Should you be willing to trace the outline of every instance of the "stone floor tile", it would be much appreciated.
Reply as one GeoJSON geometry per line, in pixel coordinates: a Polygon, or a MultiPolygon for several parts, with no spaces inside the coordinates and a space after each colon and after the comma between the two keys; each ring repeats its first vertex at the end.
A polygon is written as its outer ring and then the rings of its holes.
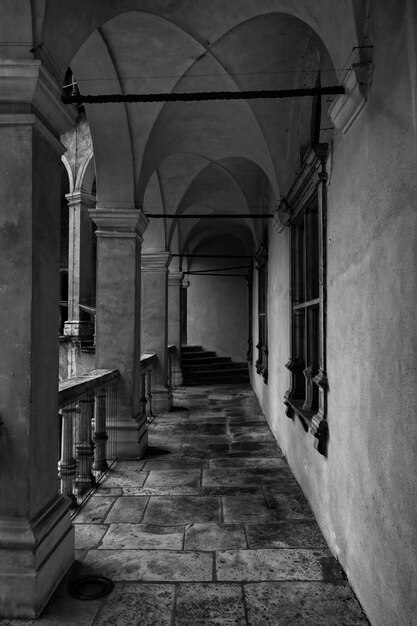
{"type": "Polygon", "coordinates": [[[199,420],[206,418],[217,417],[225,415],[225,410],[221,407],[217,408],[213,408],[209,410],[205,409],[197,410],[190,411],[188,418],[191,420],[195,418],[199,420]]]}
{"type": "Polygon", "coordinates": [[[137,497],[131,496],[129,497],[121,497],[117,498],[112,508],[109,512],[105,519],[107,524],[112,523],[128,522],[133,523],[140,523],[144,512],[149,500],[149,497],[137,497]]]}
{"type": "Polygon", "coordinates": [[[87,549],[79,549],[75,548],[75,555],[74,553],[75,558],[75,562],[82,561],[84,558],[87,552],[87,549]]]}
{"type": "Polygon", "coordinates": [[[116,500],[116,497],[94,496],[89,499],[72,520],[74,524],[83,523],[83,524],[94,523],[98,524],[102,522],[110,508],[116,500]]]}
{"type": "Polygon", "coordinates": [[[117,524],[111,524],[100,546],[100,549],[155,549],[182,550],[184,538],[184,526],[165,526],[144,524],[128,523],[119,523],[117,524]]]}
{"type": "Polygon", "coordinates": [[[252,485],[251,487],[245,486],[246,487],[232,486],[203,486],[201,489],[201,495],[209,495],[222,497],[227,496],[263,496],[262,484],[261,486],[252,485]]]}
{"type": "Polygon", "coordinates": [[[147,452],[144,458],[144,462],[150,459],[158,459],[163,458],[167,455],[172,454],[179,454],[181,449],[182,443],[181,441],[173,440],[171,436],[171,438],[165,438],[164,441],[160,441],[155,437],[151,437],[151,446],[148,446],[147,452]]]}
{"type": "Polygon", "coordinates": [[[118,496],[123,495],[123,491],[122,487],[106,487],[105,484],[100,484],[97,490],[94,494],[96,496],[118,496]]]}
{"type": "Polygon", "coordinates": [[[115,581],[177,582],[182,581],[211,581],[213,577],[213,553],[197,552],[182,552],[163,550],[89,550],[82,564],[86,571],[98,573],[115,581]]]}
{"type": "Polygon", "coordinates": [[[149,487],[145,486],[139,489],[124,489],[124,495],[159,496],[194,496],[207,495],[202,492],[202,488],[199,486],[189,486],[185,485],[171,486],[164,486],[164,485],[153,487],[149,487]]]}
{"type": "Polygon", "coordinates": [[[75,545],[77,549],[88,549],[97,547],[103,537],[108,530],[108,526],[99,524],[83,524],[79,523],[74,525],[75,531],[75,545]]]}
{"type": "Polygon", "coordinates": [[[272,512],[267,506],[264,496],[260,494],[259,495],[247,496],[242,495],[228,496],[223,497],[222,500],[223,518],[224,522],[235,522],[258,521],[268,521],[273,519],[272,512]]]}
{"type": "Polygon", "coordinates": [[[187,524],[197,522],[221,522],[220,498],[214,497],[197,496],[197,497],[177,496],[179,497],[152,497],[147,508],[143,521],[145,523],[150,523],[166,525],[187,524]]]}
{"type": "Polygon", "coordinates": [[[255,523],[251,523],[245,524],[247,538],[250,549],[277,548],[303,548],[314,549],[321,548],[326,549],[327,545],[315,521],[297,521],[293,520],[289,522],[255,523]]]}
{"type": "Polygon", "coordinates": [[[279,550],[267,549],[257,550],[232,550],[216,553],[216,572],[218,581],[260,581],[307,580],[323,580],[322,558],[327,558],[322,551],[294,549],[283,549],[279,550]]]}
{"type": "Polygon", "coordinates": [[[151,471],[144,485],[145,488],[154,487],[160,487],[179,486],[192,487],[196,488],[200,486],[201,482],[201,470],[197,469],[192,469],[186,468],[188,469],[171,470],[173,469],[165,470],[151,471]]]}
{"type": "Polygon", "coordinates": [[[235,468],[245,468],[250,467],[268,469],[278,469],[286,466],[285,462],[280,458],[276,457],[252,457],[254,458],[243,456],[225,456],[209,460],[210,469],[235,468]]]}
{"type": "Polygon", "coordinates": [[[253,626],[362,626],[369,624],[357,600],[348,585],[340,586],[316,582],[285,582],[279,583],[265,582],[261,583],[244,585],[244,590],[248,614],[248,625],[253,626]]]}
{"type": "Polygon", "coordinates": [[[213,626],[221,624],[223,626],[246,626],[245,608],[243,602],[242,587],[238,585],[209,583],[207,584],[179,584],[176,606],[176,613],[175,626],[213,626]]]}
{"type": "Polygon", "coordinates": [[[180,424],[184,418],[187,418],[189,413],[187,410],[183,410],[179,411],[162,413],[158,413],[157,420],[153,420],[150,425],[161,426],[161,425],[168,426],[180,424]]]}
{"type": "Polygon", "coordinates": [[[114,590],[107,598],[95,626],[170,626],[172,622],[172,615],[174,607],[175,589],[174,585],[138,583],[117,583],[114,590]]]}
{"type": "Polygon", "coordinates": [[[266,497],[268,504],[274,511],[274,516],[276,520],[285,519],[315,519],[307,501],[302,493],[286,493],[278,492],[274,489],[273,491],[266,490],[266,497]]]}
{"type": "Polygon", "coordinates": [[[230,452],[230,443],[213,444],[215,443],[208,444],[210,443],[205,444],[203,443],[184,443],[181,448],[181,454],[187,456],[192,456],[200,458],[207,459],[213,458],[217,455],[222,456],[230,452]]]}
{"type": "Polygon", "coordinates": [[[247,549],[247,544],[243,524],[196,523],[186,526],[184,550],[194,550],[209,551],[235,549],[247,549]]]}
{"type": "Polygon", "coordinates": [[[1,626],[91,626],[100,606],[100,601],[92,601],[86,602],[72,598],[67,589],[67,578],[56,590],[47,605],[38,619],[14,619],[0,618],[0,622],[1,626]]]}
{"type": "Polygon", "coordinates": [[[243,442],[233,443],[230,447],[229,453],[238,455],[247,454],[252,457],[283,457],[282,453],[275,442],[270,441],[268,442],[243,442]]]}
{"type": "MultiPolygon", "coordinates": [[[[201,436],[224,436],[228,434],[227,422],[225,421],[222,423],[211,423],[207,421],[203,423],[195,424],[196,427],[193,433],[193,439],[196,435],[201,436]]],[[[221,418],[225,420],[227,418],[221,418]]]]}
{"type": "Polygon", "coordinates": [[[211,469],[202,471],[202,486],[226,486],[230,485],[239,486],[250,486],[254,484],[273,484],[282,477],[293,479],[288,466],[283,466],[279,468],[271,470],[266,468],[237,468],[211,469]]]}
{"type": "Polygon", "coordinates": [[[209,467],[209,461],[204,459],[177,455],[166,455],[165,457],[156,459],[150,459],[145,462],[145,470],[150,471],[154,470],[158,471],[163,470],[172,470],[189,468],[190,469],[200,469],[209,467]]]}
{"type": "Polygon", "coordinates": [[[125,465],[117,464],[114,470],[110,472],[103,482],[103,487],[107,488],[112,487],[141,487],[147,478],[147,472],[141,470],[143,463],[136,465],[136,462],[131,462],[132,467],[127,466],[125,465]]]}
{"type": "Polygon", "coordinates": [[[197,446],[204,446],[212,444],[212,445],[219,446],[223,445],[226,446],[231,446],[233,439],[228,435],[206,435],[197,433],[193,433],[192,437],[187,441],[192,441],[192,445],[197,446]]]}

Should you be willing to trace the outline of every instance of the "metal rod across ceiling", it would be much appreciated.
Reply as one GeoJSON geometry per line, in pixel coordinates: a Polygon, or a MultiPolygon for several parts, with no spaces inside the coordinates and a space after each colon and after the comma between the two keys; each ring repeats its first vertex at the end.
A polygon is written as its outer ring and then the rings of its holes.
{"type": "Polygon", "coordinates": [[[265,98],[286,98],[301,97],[321,95],[331,95],[344,94],[345,90],[343,86],[339,85],[333,85],[335,86],[277,90],[254,90],[230,92],[221,91],[209,92],[173,93],[133,94],[70,95],[65,93],[61,96],[63,104],[78,104],[131,103],[162,102],[171,102],[180,101],[184,102],[197,101],[220,100],[241,100],[265,98]]]}
{"type": "Polygon", "coordinates": [[[198,218],[211,219],[221,219],[252,218],[257,219],[270,218],[274,217],[274,213],[265,213],[251,214],[247,213],[239,214],[182,214],[178,215],[174,213],[166,213],[158,214],[146,213],[146,218],[160,219],[165,218],[188,219],[194,219],[198,218]]]}
{"type": "Polygon", "coordinates": [[[186,254],[174,253],[170,256],[175,257],[200,258],[220,258],[243,259],[252,259],[254,255],[235,255],[231,254],[227,255],[219,254],[186,254]]]}

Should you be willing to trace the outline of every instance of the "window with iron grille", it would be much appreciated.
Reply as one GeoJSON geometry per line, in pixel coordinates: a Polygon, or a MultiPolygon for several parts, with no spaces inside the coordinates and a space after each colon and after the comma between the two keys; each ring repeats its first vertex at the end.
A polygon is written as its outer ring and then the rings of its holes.
{"type": "Polygon", "coordinates": [[[257,373],[261,374],[266,384],[268,381],[268,331],[267,308],[268,272],[268,258],[266,245],[262,244],[255,256],[257,265],[256,266],[258,273],[258,342],[256,346],[258,353],[258,357],[255,365],[257,373]]]}
{"type": "Polygon", "coordinates": [[[301,171],[287,198],[291,210],[290,221],[291,238],[290,307],[291,353],[287,366],[291,374],[291,385],[285,395],[286,412],[288,417],[300,419],[306,432],[311,432],[315,438],[315,446],[321,454],[326,454],[328,432],[327,419],[327,384],[325,338],[326,277],[326,256],[325,243],[327,192],[327,177],[326,170],[327,144],[317,144],[306,154],[301,171]]]}

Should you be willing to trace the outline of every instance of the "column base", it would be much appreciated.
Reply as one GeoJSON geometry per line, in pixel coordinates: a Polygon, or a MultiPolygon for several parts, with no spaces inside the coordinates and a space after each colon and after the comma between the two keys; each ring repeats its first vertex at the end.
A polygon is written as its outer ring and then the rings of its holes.
{"type": "Polygon", "coordinates": [[[162,385],[157,385],[154,387],[152,387],[152,406],[155,411],[171,411],[173,404],[172,390],[162,385]]]}
{"type": "Polygon", "coordinates": [[[112,436],[116,440],[115,449],[115,456],[122,460],[130,460],[144,457],[148,444],[148,433],[146,419],[143,419],[139,424],[132,418],[124,420],[118,421],[117,425],[107,427],[107,433],[109,437],[108,445],[112,445],[110,444],[112,436]]]}
{"type": "Polygon", "coordinates": [[[38,617],[58,585],[74,561],[74,531],[68,509],[69,500],[59,495],[55,500],[33,520],[9,519],[0,520],[0,587],[2,591],[0,595],[0,615],[4,617],[17,618],[34,618],[38,617]]]}
{"type": "Polygon", "coordinates": [[[181,386],[183,383],[182,371],[181,368],[173,368],[172,371],[172,384],[174,387],[177,386],[181,386]]]}

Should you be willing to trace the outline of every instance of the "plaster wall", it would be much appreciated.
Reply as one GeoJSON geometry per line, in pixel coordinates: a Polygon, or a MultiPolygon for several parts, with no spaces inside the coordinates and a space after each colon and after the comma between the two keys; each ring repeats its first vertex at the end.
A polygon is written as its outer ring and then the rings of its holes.
{"type": "Polygon", "coordinates": [[[410,16],[394,2],[373,3],[371,24],[374,72],[372,85],[365,108],[346,135],[335,131],[329,188],[328,239],[327,371],[329,380],[328,413],[330,436],[327,459],[316,452],[311,435],[305,434],[299,422],[286,419],[282,397],[289,378],[281,368],[290,352],[284,350],[284,333],[288,335],[288,310],[279,300],[286,297],[279,273],[274,280],[275,262],[282,263],[282,275],[286,274],[283,240],[272,235],[270,245],[269,319],[270,377],[266,391],[259,376],[253,375],[254,385],[272,429],[308,499],[331,548],[342,564],[373,626],[403,626],[416,623],[415,590],[417,586],[417,567],[415,559],[417,489],[415,479],[417,467],[417,440],[415,379],[417,347],[415,309],[417,290],[415,269],[417,261],[416,168],[415,63],[415,38],[410,38],[410,16]],[[386,45],[386,33],[390,35],[390,46],[386,45]]]}
{"type": "Polygon", "coordinates": [[[289,421],[284,412],[283,397],[289,386],[289,373],[285,366],[290,354],[289,313],[289,233],[287,229],[282,233],[277,233],[270,225],[269,234],[268,257],[268,299],[267,303],[268,321],[268,381],[266,385],[261,375],[257,374],[255,365],[258,357],[256,346],[258,342],[258,274],[255,264],[254,275],[253,302],[253,319],[254,323],[253,334],[253,363],[251,369],[251,379],[252,385],[258,397],[271,429],[286,454],[287,447],[287,426],[289,421]]]}
{"type": "MultiPolygon", "coordinates": [[[[189,275],[190,284],[187,290],[187,344],[192,345],[201,345],[205,348],[216,352],[218,356],[227,356],[238,362],[246,361],[248,334],[248,294],[246,277],[247,269],[251,264],[251,258],[205,258],[193,257],[190,263],[189,270],[213,272],[221,268],[242,266],[243,269],[232,270],[228,273],[242,273],[236,277],[189,275]]],[[[217,234],[217,236],[202,243],[194,250],[194,254],[215,255],[250,255],[246,247],[234,236],[225,234],[217,234]]]]}
{"type": "Polygon", "coordinates": [[[247,341],[247,285],[244,277],[194,276],[190,276],[190,284],[188,291],[187,314],[188,312],[187,331],[188,345],[202,345],[205,349],[214,350],[220,356],[228,356],[237,361],[246,361],[247,341]]]}

